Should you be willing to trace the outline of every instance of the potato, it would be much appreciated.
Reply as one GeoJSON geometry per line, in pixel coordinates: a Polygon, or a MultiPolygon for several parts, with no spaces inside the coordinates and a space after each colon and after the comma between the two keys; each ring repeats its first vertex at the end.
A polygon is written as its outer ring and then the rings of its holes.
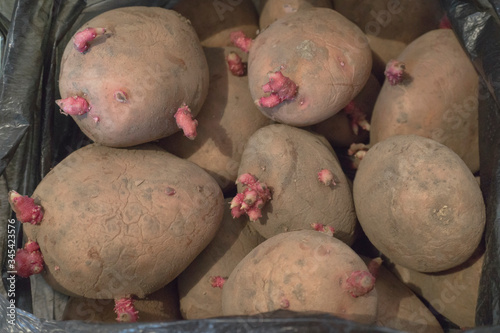
{"type": "MultiPolygon", "coordinates": [[[[138,312],[138,322],[162,322],[182,319],[179,308],[179,299],[176,281],[174,280],[166,286],[151,294],[141,299],[135,299],[133,303],[138,312]]],[[[71,297],[65,307],[62,320],[78,320],[97,323],[116,323],[117,314],[114,311],[114,299],[93,299],[78,297],[71,297]]]]}
{"type": "Polygon", "coordinates": [[[377,291],[373,289],[374,281],[362,259],[347,245],[335,238],[316,231],[304,230],[279,234],[263,242],[248,254],[236,267],[223,287],[222,306],[225,315],[248,315],[282,309],[294,311],[314,311],[327,312],[343,318],[363,323],[372,323],[376,320],[377,302],[377,291]],[[357,275],[360,279],[356,280],[357,275]]]}
{"type": "MultiPolygon", "coordinates": [[[[335,229],[335,236],[348,244],[352,244],[356,235],[357,223],[350,184],[343,172],[335,154],[324,137],[311,133],[305,130],[282,124],[273,124],[260,129],[251,136],[246,145],[242,157],[238,174],[243,175],[248,173],[256,177],[258,181],[267,185],[271,191],[271,200],[266,203],[261,210],[262,216],[251,224],[264,238],[269,238],[279,233],[304,229],[312,229],[312,224],[318,223],[335,229]],[[329,170],[333,177],[331,185],[320,182],[318,173],[324,169],[329,170]]],[[[238,186],[238,192],[245,193],[244,185],[240,182],[238,186]]]]}
{"type": "Polygon", "coordinates": [[[112,148],[94,144],[76,150],[57,165],[42,179],[31,197],[43,208],[44,214],[40,224],[24,224],[24,230],[27,238],[38,243],[45,263],[45,269],[41,274],[53,289],[68,295],[99,299],[112,299],[130,295],[142,298],[163,287],[183,271],[210,242],[215,235],[222,219],[224,207],[223,195],[217,183],[197,165],[174,156],[153,145],[124,149],[112,148]]]}
{"type": "Polygon", "coordinates": [[[328,140],[333,147],[337,148],[347,148],[353,143],[367,143],[369,139],[369,131],[370,127],[369,123],[373,109],[381,87],[375,76],[370,75],[370,78],[361,91],[342,111],[327,119],[310,127],[313,131],[322,135],[328,140]]]}
{"type": "Polygon", "coordinates": [[[438,272],[460,265],[470,257],[478,246],[483,234],[485,223],[485,207],[481,191],[473,175],[459,156],[445,146],[431,139],[415,135],[396,135],[376,144],[369,150],[361,161],[354,180],[353,191],[356,213],[362,228],[371,243],[392,261],[405,267],[424,272],[438,272]]]}
{"type": "Polygon", "coordinates": [[[402,1],[394,0],[333,0],[334,9],[359,26],[366,35],[373,35],[382,38],[400,41],[405,43],[409,43],[418,37],[431,30],[437,29],[444,12],[439,1],[431,0],[406,0],[402,1]]]}
{"type": "Polygon", "coordinates": [[[386,80],[380,92],[373,111],[371,122],[370,143],[374,144],[394,135],[415,134],[433,139],[449,147],[463,159],[473,173],[479,170],[478,115],[478,75],[454,34],[449,28],[431,31],[420,37],[408,46],[400,55],[397,60],[405,64],[407,76],[400,84],[392,85],[386,80]]]}
{"type": "MultiPolygon", "coordinates": [[[[202,252],[178,277],[178,282],[181,312],[184,319],[201,319],[222,316],[222,285],[217,286],[215,279],[220,278],[221,283],[227,279],[232,271],[241,260],[254,248],[264,240],[259,234],[248,225],[248,221],[242,217],[233,220],[229,209],[226,209],[220,228],[213,240],[202,252]]],[[[225,201],[228,207],[229,201],[225,201]]]]}
{"type": "Polygon", "coordinates": [[[423,273],[412,270],[396,264],[389,266],[392,272],[402,281],[417,294],[427,300],[432,307],[439,313],[461,327],[466,328],[471,328],[476,326],[475,319],[476,307],[478,299],[479,287],[484,258],[484,247],[480,246],[474,254],[464,263],[449,270],[437,273],[423,273]]]}
{"type": "Polygon", "coordinates": [[[233,1],[219,0],[209,1],[187,0],[181,0],[172,8],[190,20],[199,37],[201,44],[206,47],[220,47],[231,46],[230,33],[234,31],[242,31],[251,38],[255,37],[259,28],[259,20],[257,11],[252,0],[237,0],[233,1]]]}
{"type": "Polygon", "coordinates": [[[226,57],[232,52],[238,54],[245,63],[247,55],[234,47],[224,48],[205,48],[205,52],[209,66],[210,76],[209,93],[200,113],[197,118],[198,124],[197,136],[195,140],[187,140],[181,131],[159,141],[159,145],[171,153],[195,163],[202,167],[217,180],[224,193],[234,189],[239,165],[244,146],[249,137],[259,128],[269,124],[270,120],[259,111],[253,102],[248,87],[248,80],[246,76],[235,76],[229,71],[226,57]]]}
{"type": "Polygon", "coordinates": [[[332,116],[348,104],[362,89],[369,77],[372,64],[371,51],[365,36],[359,28],[332,9],[324,8],[309,8],[282,18],[273,23],[254,40],[249,50],[248,76],[250,89],[253,99],[258,101],[259,109],[268,117],[278,122],[294,126],[306,126],[318,123],[332,116]]]}
{"type": "Polygon", "coordinates": [[[59,79],[59,88],[62,99],[57,102],[64,112],[70,114],[83,132],[94,142],[109,146],[118,147],[132,146],[151,141],[173,134],[179,130],[174,115],[183,104],[187,104],[193,117],[197,115],[206,97],[208,90],[208,69],[201,45],[194,30],[187,20],[174,11],[156,7],[125,7],[104,12],[83,25],[78,31],[86,34],[93,29],[102,34],[87,43],[81,42],[83,49],[75,48],[74,42],[77,35],[66,47],[62,56],[59,79]],[[82,53],[85,45],[89,45],[88,49],[82,53]]]}
{"type": "Polygon", "coordinates": [[[261,31],[265,30],[267,27],[275,21],[287,15],[292,14],[305,8],[318,7],[332,8],[332,4],[331,0],[265,0],[261,5],[259,19],[259,26],[261,31]]]}
{"type": "Polygon", "coordinates": [[[371,270],[372,274],[376,277],[375,287],[377,291],[378,299],[378,304],[376,325],[395,329],[406,332],[415,333],[427,332],[430,333],[441,333],[444,331],[436,318],[420,299],[401,281],[385,267],[381,264],[381,260],[362,257],[366,265],[370,268],[374,267],[375,273],[371,270]]]}

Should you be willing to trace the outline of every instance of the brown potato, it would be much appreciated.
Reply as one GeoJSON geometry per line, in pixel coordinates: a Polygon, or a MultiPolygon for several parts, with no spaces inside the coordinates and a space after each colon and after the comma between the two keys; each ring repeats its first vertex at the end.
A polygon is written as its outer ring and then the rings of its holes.
{"type": "Polygon", "coordinates": [[[84,108],[86,113],[72,116],[82,131],[94,142],[109,146],[118,147],[132,146],[152,141],[180,131],[173,114],[185,103],[190,107],[193,117],[198,113],[206,97],[208,89],[208,68],[202,48],[194,30],[187,20],[174,11],[156,7],[124,7],[104,12],[83,25],[78,32],[90,28],[104,28],[107,32],[93,40],[85,54],[78,51],[71,40],[66,47],[62,56],[59,80],[59,88],[62,99],[75,96],[83,98],[89,104],[89,109],[84,108]]]}
{"type": "Polygon", "coordinates": [[[230,1],[220,0],[209,1],[189,0],[181,0],[172,8],[190,20],[199,37],[201,44],[206,47],[219,47],[232,46],[230,38],[230,33],[234,31],[242,31],[251,38],[255,37],[259,28],[259,20],[257,11],[252,0],[234,0],[230,1]]]}
{"type": "Polygon", "coordinates": [[[426,299],[435,310],[459,326],[465,328],[471,328],[476,326],[475,321],[476,305],[477,305],[480,281],[484,258],[484,247],[479,247],[477,251],[464,263],[449,270],[437,273],[424,273],[409,269],[397,264],[389,266],[392,272],[402,281],[417,294],[426,299]]]}
{"type": "MultiPolygon", "coordinates": [[[[244,218],[233,219],[229,209],[225,209],[224,216],[220,228],[213,240],[202,252],[178,277],[178,285],[180,297],[180,306],[182,315],[184,319],[201,319],[213,317],[222,316],[222,288],[212,286],[211,279],[215,277],[220,277],[226,280],[239,262],[254,248],[264,240],[255,230],[248,225],[248,221],[244,218]]],[[[229,201],[226,201],[227,207],[229,206],[229,201]]]]}
{"type": "Polygon", "coordinates": [[[360,29],[334,10],[326,8],[308,8],[294,14],[286,16],[278,20],[257,36],[250,48],[249,55],[248,73],[250,90],[254,100],[258,100],[259,108],[266,116],[278,122],[294,126],[306,126],[318,123],[332,116],[348,104],[361,90],[369,78],[372,64],[371,51],[365,36],[360,29]],[[270,81],[268,73],[277,71],[295,83],[298,88],[295,95],[288,91],[282,102],[274,106],[263,107],[260,98],[268,96],[263,87],[270,81]]]}
{"type": "Polygon", "coordinates": [[[262,8],[260,9],[259,22],[259,26],[261,31],[265,30],[267,27],[275,21],[287,15],[292,14],[298,11],[306,8],[319,7],[332,8],[332,4],[331,0],[266,0],[261,3],[262,8]]]}
{"type": "Polygon", "coordinates": [[[93,144],[75,151],[53,168],[41,181],[33,194],[35,201],[43,207],[44,213],[43,219],[39,225],[25,225],[24,230],[28,239],[38,242],[45,262],[45,269],[41,274],[54,289],[68,295],[99,299],[112,299],[131,295],[141,298],[163,287],[183,271],[210,242],[215,235],[222,219],[224,204],[222,192],[215,180],[195,164],[176,157],[153,145],[125,149],[111,148],[93,144]]]}
{"type": "Polygon", "coordinates": [[[359,26],[366,35],[373,35],[382,38],[395,40],[408,43],[430,30],[437,29],[444,12],[439,1],[432,0],[333,0],[334,9],[359,26]]]}
{"type": "Polygon", "coordinates": [[[204,48],[209,67],[210,77],[209,93],[197,118],[198,123],[197,136],[195,140],[189,140],[180,132],[158,141],[161,147],[174,154],[195,163],[205,169],[219,184],[224,192],[234,189],[239,165],[244,146],[251,134],[261,127],[268,125],[271,121],[260,112],[253,102],[248,87],[248,80],[246,76],[235,76],[229,71],[226,58],[230,52],[237,52],[245,63],[248,56],[235,47],[228,47],[224,48],[204,48]]]}
{"type": "Polygon", "coordinates": [[[435,272],[445,270],[459,265],[467,260],[478,246],[483,234],[485,223],[485,207],[481,191],[473,175],[459,156],[445,146],[433,140],[415,135],[396,135],[376,144],[369,150],[361,161],[354,180],[353,192],[356,212],[362,228],[371,243],[393,262],[421,272],[435,272]]]}
{"type": "MultiPolygon", "coordinates": [[[[134,299],[133,305],[138,312],[138,322],[162,322],[182,319],[179,308],[179,299],[176,282],[175,280],[164,287],[142,299],[134,299]]],[[[117,315],[114,311],[114,307],[115,303],[113,299],[93,299],[78,297],[71,297],[65,307],[62,320],[78,320],[97,323],[117,323],[117,315]]]]}
{"type": "MultiPolygon", "coordinates": [[[[337,157],[328,143],[322,136],[311,133],[305,130],[282,124],[273,124],[260,129],[251,136],[244,150],[238,174],[250,173],[270,188],[272,198],[262,207],[262,217],[251,224],[263,237],[269,238],[279,233],[312,228],[311,224],[318,223],[335,228],[335,236],[348,244],[352,244],[356,236],[357,224],[350,185],[342,170],[337,157]],[[329,169],[333,176],[335,184],[325,185],[318,178],[318,173],[324,169],[329,169]]],[[[238,186],[239,193],[244,190],[241,182],[238,186]]]]}
{"type": "Polygon", "coordinates": [[[397,59],[405,64],[407,76],[400,85],[390,85],[388,81],[384,82],[373,111],[371,123],[370,144],[374,144],[394,135],[415,134],[436,140],[450,148],[461,157],[473,173],[479,170],[478,102],[478,74],[451,29],[440,29],[431,31],[420,37],[408,46],[397,59]]]}
{"type": "MultiPolygon", "coordinates": [[[[378,305],[376,325],[391,328],[410,333],[442,333],[443,329],[436,318],[420,299],[415,294],[415,293],[402,282],[383,265],[379,266],[380,262],[376,264],[376,278],[375,287],[377,291],[378,299],[378,305]]],[[[366,265],[370,268],[373,264],[372,260],[376,261],[381,258],[375,259],[371,259],[366,257],[362,257],[366,265]]]]}
{"type": "Polygon", "coordinates": [[[302,230],[277,235],[263,242],[248,254],[236,267],[223,287],[222,303],[224,315],[248,315],[282,309],[294,311],[312,311],[327,312],[343,318],[363,323],[375,323],[377,308],[377,291],[373,287],[374,281],[370,281],[370,287],[357,294],[357,298],[351,295],[350,277],[357,272],[369,273],[363,261],[349,246],[335,238],[316,231],[302,230]]]}

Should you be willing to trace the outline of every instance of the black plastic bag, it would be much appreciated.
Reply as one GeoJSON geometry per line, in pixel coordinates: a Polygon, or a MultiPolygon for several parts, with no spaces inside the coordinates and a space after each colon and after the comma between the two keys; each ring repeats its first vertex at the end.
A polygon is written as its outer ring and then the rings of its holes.
{"type": "MultiPolygon", "coordinates": [[[[39,0],[35,1],[19,0],[15,3],[12,19],[0,15],[0,48],[6,47],[0,54],[0,174],[5,178],[9,188],[30,195],[44,175],[57,163],[70,153],[88,142],[70,117],[61,117],[54,101],[58,96],[56,80],[58,76],[58,63],[64,47],[78,27],[96,15],[112,8],[136,5],[158,6],[169,8],[177,1],[173,0],[123,0],[119,1],[103,0],[39,0]]],[[[500,188],[500,140],[498,128],[500,121],[498,99],[500,95],[500,26],[499,14],[500,1],[489,0],[491,2],[441,0],[456,33],[481,76],[483,89],[480,99],[480,129],[481,185],[487,205],[486,254],[476,318],[477,325],[489,325],[490,327],[468,330],[475,333],[491,331],[493,325],[500,325],[500,242],[498,192],[500,188]]],[[[29,280],[16,280],[16,320],[13,326],[9,322],[9,301],[0,295],[0,332],[53,332],[57,331],[80,332],[151,332],[155,331],[188,332],[397,332],[389,329],[369,327],[330,316],[282,312],[249,317],[234,317],[215,319],[182,321],[169,323],[104,325],[75,322],[61,322],[41,320],[31,315],[31,297],[29,289],[29,280]]],[[[8,286],[7,252],[3,252],[2,274],[5,286],[8,286]]],[[[21,247],[22,231],[17,236],[17,243],[21,247]]]]}

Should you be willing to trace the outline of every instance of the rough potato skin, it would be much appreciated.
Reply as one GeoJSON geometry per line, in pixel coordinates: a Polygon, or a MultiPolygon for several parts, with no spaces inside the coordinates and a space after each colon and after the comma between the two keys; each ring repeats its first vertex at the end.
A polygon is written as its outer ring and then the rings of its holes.
{"type": "Polygon", "coordinates": [[[479,245],[485,225],[485,206],[480,189],[473,175],[462,160],[455,153],[445,146],[433,140],[415,135],[397,135],[389,138],[372,146],[361,161],[359,168],[354,179],[353,190],[356,212],[362,228],[371,243],[393,262],[421,272],[437,272],[457,266],[467,260],[479,245]]]}
{"type": "Polygon", "coordinates": [[[400,85],[391,85],[386,81],[383,85],[373,111],[371,124],[370,143],[375,144],[393,135],[416,134],[435,140],[447,146],[460,156],[473,172],[479,171],[478,106],[478,74],[451,29],[439,29],[427,33],[413,42],[401,53],[397,59],[405,64],[406,72],[409,77],[400,85]]]}
{"type": "Polygon", "coordinates": [[[405,43],[409,43],[418,37],[431,30],[438,28],[440,20],[444,13],[439,1],[431,0],[406,0],[402,1],[382,0],[332,0],[334,9],[359,26],[366,35],[373,35],[382,38],[400,41],[405,43]]]}
{"type": "MultiPolygon", "coordinates": [[[[318,223],[334,227],[336,237],[351,245],[355,238],[357,224],[352,195],[351,188],[334,152],[324,137],[309,132],[305,130],[282,124],[273,124],[260,129],[251,136],[244,150],[238,174],[250,173],[270,188],[272,198],[262,207],[262,217],[251,224],[264,238],[269,238],[279,233],[296,230],[307,229],[312,229],[311,224],[318,223]],[[333,173],[335,185],[326,186],[318,180],[318,172],[326,168],[333,173]]],[[[238,191],[242,192],[243,186],[238,183],[238,191]]]]}
{"type": "Polygon", "coordinates": [[[45,269],[42,275],[53,288],[68,295],[99,299],[110,299],[133,295],[142,298],[166,285],[185,269],[213,238],[221,222],[224,208],[222,192],[213,178],[193,163],[181,159],[153,145],[127,149],[110,148],[94,144],[75,151],[53,168],[42,180],[32,196],[43,208],[45,213],[40,225],[25,228],[26,237],[39,243],[45,262],[45,269]]]}
{"type": "MultiPolygon", "coordinates": [[[[142,299],[134,299],[133,305],[138,312],[138,322],[159,322],[177,320],[182,319],[179,308],[179,301],[176,279],[164,287],[142,299]]],[[[70,297],[64,310],[62,320],[79,320],[88,322],[103,323],[117,323],[117,315],[114,311],[115,300],[111,299],[93,299],[78,297],[70,297]]]]}
{"type": "MultiPolygon", "coordinates": [[[[213,317],[222,316],[222,288],[212,287],[210,280],[212,276],[219,276],[227,279],[238,263],[252,250],[264,240],[248,223],[244,217],[233,219],[229,209],[225,209],[224,216],[220,228],[213,240],[187,268],[179,275],[178,280],[181,313],[184,319],[201,319],[213,317]]],[[[230,200],[226,200],[226,207],[229,206],[230,200]]]]}
{"type": "Polygon", "coordinates": [[[223,287],[222,306],[225,315],[249,315],[282,309],[294,311],[314,311],[327,312],[343,318],[363,323],[372,323],[376,320],[377,302],[377,293],[376,289],[356,298],[351,296],[346,288],[346,280],[353,271],[367,271],[367,267],[362,260],[349,246],[335,238],[317,231],[301,230],[277,235],[263,242],[248,254],[236,267],[223,287]]]}
{"type": "Polygon", "coordinates": [[[246,62],[247,55],[235,47],[227,47],[223,48],[204,48],[209,68],[210,76],[209,93],[197,118],[198,124],[198,133],[195,140],[186,140],[183,133],[179,132],[160,140],[159,145],[171,153],[195,163],[203,168],[216,179],[225,193],[234,188],[241,157],[246,141],[256,130],[272,122],[260,112],[254,104],[248,88],[248,80],[246,76],[241,77],[233,75],[228,69],[226,58],[230,52],[236,52],[246,62]]]}
{"type": "Polygon", "coordinates": [[[230,33],[233,31],[243,31],[248,37],[253,38],[256,36],[259,28],[259,22],[257,10],[251,0],[222,1],[218,0],[214,1],[181,0],[172,8],[190,20],[199,37],[201,44],[206,47],[219,47],[232,46],[230,39],[230,33]]]}
{"type": "Polygon", "coordinates": [[[259,24],[261,31],[262,31],[275,21],[287,15],[292,14],[300,10],[307,8],[315,7],[319,7],[332,8],[332,4],[331,0],[267,0],[262,3],[262,7],[260,11],[259,20],[259,24]]]}
{"type": "MultiPolygon", "coordinates": [[[[378,269],[375,286],[378,297],[378,305],[376,325],[411,333],[421,333],[425,332],[432,333],[442,333],[443,330],[436,318],[421,300],[417,297],[415,293],[385,267],[382,264],[378,269]]],[[[371,258],[362,257],[366,265],[370,267],[371,258]]]]}
{"type": "Polygon", "coordinates": [[[195,117],[199,111],[208,92],[208,67],[198,38],[194,30],[187,20],[174,11],[156,7],[124,7],[104,12],[83,25],[78,31],[91,27],[106,27],[106,34],[95,39],[86,53],[77,52],[71,40],[67,45],[62,56],[59,80],[59,89],[62,98],[78,95],[84,97],[90,105],[91,111],[81,116],[72,116],[82,131],[93,141],[107,146],[120,147],[132,146],[151,141],[173,134],[179,130],[173,115],[182,104],[186,103],[195,117]]]}
{"type": "Polygon", "coordinates": [[[427,300],[436,311],[461,327],[468,328],[476,327],[475,319],[475,315],[478,298],[479,287],[484,258],[484,247],[480,246],[476,252],[464,263],[449,270],[437,273],[424,273],[409,269],[399,265],[391,265],[391,271],[402,281],[417,294],[427,300]]]}
{"type": "Polygon", "coordinates": [[[249,68],[248,75],[250,89],[253,99],[257,100],[264,96],[262,86],[269,82],[268,73],[280,70],[284,76],[289,78],[299,87],[293,100],[285,101],[271,108],[259,106],[260,111],[277,122],[295,126],[308,126],[329,118],[339,111],[356,96],[368,80],[372,64],[371,51],[365,36],[360,29],[334,10],[327,8],[309,8],[282,18],[275,22],[255,38],[249,53],[249,68]]]}

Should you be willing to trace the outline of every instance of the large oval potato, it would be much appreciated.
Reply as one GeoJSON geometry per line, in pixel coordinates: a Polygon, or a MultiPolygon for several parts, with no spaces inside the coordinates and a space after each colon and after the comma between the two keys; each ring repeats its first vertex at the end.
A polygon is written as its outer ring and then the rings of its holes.
{"type": "Polygon", "coordinates": [[[397,85],[390,85],[387,79],[382,87],[373,110],[371,121],[370,144],[375,144],[393,135],[415,134],[436,140],[450,148],[461,157],[473,173],[479,170],[478,102],[479,84],[478,75],[473,65],[461,46],[453,31],[449,29],[440,29],[428,32],[407,46],[396,59],[405,64],[407,78],[397,85]]]}
{"type": "Polygon", "coordinates": [[[234,188],[241,157],[246,140],[258,129],[272,122],[260,112],[254,104],[248,88],[248,77],[233,75],[229,70],[226,58],[232,51],[240,55],[244,63],[248,56],[235,47],[226,47],[224,48],[205,48],[205,53],[209,67],[210,78],[209,93],[197,118],[198,123],[196,140],[189,140],[180,132],[159,140],[159,145],[171,153],[195,163],[205,169],[219,184],[225,193],[234,188]]]}
{"type": "MultiPolygon", "coordinates": [[[[324,137],[309,132],[305,130],[282,124],[273,124],[260,129],[251,136],[246,145],[243,153],[239,170],[239,175],[249,173],[255,176],[259,181],[264,183],[271,189],[272,197],[262,208],[262,217],[251,224],[263,237],[269,238],[279,233],[304,229],[312,229],[312,224],[318,223],[334,228],[336,237],[351,245],[356,236],[357,224],[350,184],[347,179],[333,150],[324,137]],[[335,184],[326,185],[318,179],[318,173],[325,168],[333,174],[335,184]]],[[[239,183],[238,188],[239,193],[243,192],[243,184],[239,183]]]]}
{"type": "Polygon", "coordinates": [[[405,267],[424,272],[436,272],[452,268],[466,261],[478,247],[483,234],[485,223],[485,206],[480,188],[475,178],[460,157],[447,147],[434,140],[415,135],[397,135],[375,144],[362,159],[354,179],[353,192],[356,212],[362,228],[371,243],[392,261],[405,267]]]}
{"type": "Polygon", "coordinates": [[[91,28],[104,28],[107,32],[91,41],[88,50],[83,53],[76,49],[72,40],[66,47],[62,56],[59,80],[60,95],[64,99],[75,96],[83,97],[89,105],[89,110],[83,115],[71,115],[82,131],[95,142],[105,145],[117,147],[131,146],[152,141],[173,134],[179,130],[174,115],[184,102],[189,106],[194,117],[198,113],[206,97],[208,89],[208,66],[196,33],[188,21],[175,11],[156,7],[124,7],[104,12],[83,25],[78,32],[91,28]]]}
{"type": "Polygon", "coordinates": [[[41,274],[53,288],[65,294],[98,299],[111,299],[133,295],[142,298],[166,285],[182,272],[209,243],[215,235],[222,219],[224,204],[222,193],[217,183],[202,169],[193,163],[181,159],[153,145],[127,149],[110,148],[94,144],[75,151],[53,168],[38,185],[32,197],[43,207],[44,213],[43,219],[39,225],[25,225],[26,236],[39,244],[45,263],[45,269],[41,274]]]}
{"type": "Polygon", "coordinates": [[[301,230],[276,235],[260,244],[245,257],[235,268],[224,285],[222,297],[222,308],[225,315],[248,315],[282,309],[294,311],[314,311],[327,312],[343,318],[363,323],[374,323],[377,312],[377,291],[373,289],[374,280],[365,283],[368,289],[352,294],[351,277],[359,272],[369,273],[363,261],[349,246],[335,238],[317,231],[301,230]]]}
{"type": "Polygon", "coordinates": [[[371,51],[366,37],[358,27],[334,10],[327,8],[308,8],[282,18],[274,22],[255,39],[249,51],[248,73],[250,90],[254,100],[258,100],[267,95],[263,88],[269,81],[268,73],[279,71],[299,87],[292,99],[287,99],[273,107],[265,107],[259,104],[259,109],[270,118],[278,122],[294,126],[308,126],[329,118],[346,106],[361,90],[369,78],[372,64],[371,51]]]}

